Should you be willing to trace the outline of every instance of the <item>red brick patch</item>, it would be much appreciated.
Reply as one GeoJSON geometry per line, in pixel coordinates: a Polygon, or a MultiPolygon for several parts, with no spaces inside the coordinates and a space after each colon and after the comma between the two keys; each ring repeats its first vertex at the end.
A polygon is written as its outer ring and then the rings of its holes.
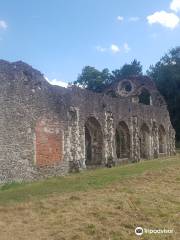
{"type": "Polygon", "coordinates": [[[57,123],[52,120],[43,119],[43,120],[38,121],[35,131],[36,135],[36,143],[35,141],[36,147],[36,164],[41,167],[46,166],[50,166],[56,163],[63,161],[63,141],[62,132],[59,127],[57,123]]]}

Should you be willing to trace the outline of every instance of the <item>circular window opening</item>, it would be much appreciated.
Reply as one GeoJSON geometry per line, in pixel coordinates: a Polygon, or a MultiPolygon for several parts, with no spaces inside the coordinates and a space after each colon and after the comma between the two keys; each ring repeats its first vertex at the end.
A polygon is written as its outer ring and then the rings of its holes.
{"type": "Polygon", "coordinates": [[[124,82],[122,85],[122,90],[123,90],[128,93],[132,91],[132,86],[130,82],[124,82]]]}

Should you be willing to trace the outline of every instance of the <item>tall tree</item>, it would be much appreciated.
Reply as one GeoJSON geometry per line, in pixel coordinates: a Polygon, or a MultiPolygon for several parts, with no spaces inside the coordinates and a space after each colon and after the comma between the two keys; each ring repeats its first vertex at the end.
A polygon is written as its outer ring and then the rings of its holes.
{"type": "Polygon", "coordinates": [[[150,68],[147,72],[148,75],[155,81],[158,88],[161,93],[164,97],[167,103],[172,123],[176,131],[176,137],[177,141],[180,141],[180,48],[179,46],[177,47],[172,49],[155,64],[155,66],[150,66],[150,68]]]}
{"type": "Polygon", "coordinates": [[[114,81],[119,80],[123,78],[126,78],[132,75],[142,75],[142,67],[141,63],[136,60],[133,60],[130,64],[126,64],[124,65],[119,69],[112,71],[112,73],[106,68],[101,71],[100,71],[93,67],[89,66],[85,66],[82,71],[82,72],[78,77],[74,84],[93,91],[97,92],[101,92],[107,87],[114,81]]]}
{"type": "Polygon", "coordinates": [[[142,66],[140,62],[135,59],[129,64],[125,64],[119,69],[115,69],[117,70],[112,71],[113,78],[116,80],[129,77],[129,76],[136,75],[140,75],[144,74],[142,72],[142,66]]]}
{"type": "Polygon", "coordinates": [[[82,72],[78,77],[74,84],[90,90],[97,92],[102,92],[104,88],[110,84],[111,80],[111,75],[108,69],[104,69],[101,71],[100,71],[93,67],[89,66],[85,66],[82,71],[82,72]]]}

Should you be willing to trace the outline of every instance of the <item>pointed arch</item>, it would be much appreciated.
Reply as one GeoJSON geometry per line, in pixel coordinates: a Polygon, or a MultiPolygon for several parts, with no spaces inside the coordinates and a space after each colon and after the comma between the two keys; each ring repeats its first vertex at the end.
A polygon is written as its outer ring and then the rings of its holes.
{"type": "Polygon", "coordinates": [[[130,156],[130,135],[129,130],[127,125],[124,121],[120,121],[116,129],[116,136],[115,134],[116,142],[116,152],[117,158],[121,159],[122,158],[129,158],[130,156]]]}
{"type": "Polygon", "coordinates": [[[99,165],[102,163],[103,155],[103,134],[101,128],[101,126],[97,119],[94,117],[89,117],[85,123],[85,150],[86,160],[85,162],[87,166],[90,165],[99,165]]]}

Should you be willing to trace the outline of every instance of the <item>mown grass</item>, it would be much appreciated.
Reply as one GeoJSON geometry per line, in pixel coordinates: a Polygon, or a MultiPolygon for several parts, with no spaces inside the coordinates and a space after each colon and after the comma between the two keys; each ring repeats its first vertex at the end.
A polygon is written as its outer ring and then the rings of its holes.
{"type": "Polygon", "coordinates": [[[166,158],[140,162],[140,163],[126,165],[108,169],[106,168],[86,171],[79,173],[63,177],[54,177],[36,182],[30,183],[14,183],[16,182],[5,184],[0,187],[0,204],[12,202],[19,202],[28,200],[32,198],[42,198],[49,195],[49,194],[70,192],[83,191],[87,191],[93,189],[101,189],[114,182],[124,180],[122,179],[138,176],[148,171],[157,171],[161,169],[167,168],[169,166],[178,164],[180,162],[178,157],[173,157],[169,158],[166,158]]]}
{"type": "Polygon", "coordinates": [[[74,174],[64,177],[51,178],[46,180],[32,183],[14,183],[1,186],[0,193],[0,240],[135,240],[139,239],[148,240],[180,240],[180,158],[178,154],[176,157],[160,159],[121,166],[110,169],[100,169],[74,174]],[[134,229],[138,226],[153,229],[174,229],[174,234],[145,234],[140,237],[135,236],[134,229]]]}

